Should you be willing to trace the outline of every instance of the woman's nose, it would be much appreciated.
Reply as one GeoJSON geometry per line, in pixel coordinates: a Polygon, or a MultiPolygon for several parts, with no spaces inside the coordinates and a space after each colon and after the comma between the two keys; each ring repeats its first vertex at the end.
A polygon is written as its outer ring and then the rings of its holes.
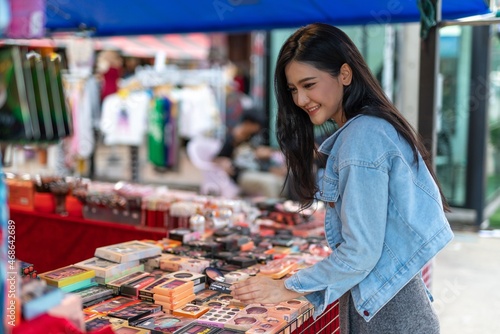
{"type": "Polygon", "coordinates": [[[309,103],[309,99],[307,95],[304,91],[298,91],[297,94],[297,102],[298,106],[303,107],[304,107],[309,103]]]}

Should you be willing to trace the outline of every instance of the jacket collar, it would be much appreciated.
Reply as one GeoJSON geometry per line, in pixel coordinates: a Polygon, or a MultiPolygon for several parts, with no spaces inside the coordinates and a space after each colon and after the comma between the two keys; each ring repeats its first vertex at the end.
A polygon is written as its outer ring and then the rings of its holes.
{"type": "Polygon", "coordinates": [[[325,154],[329,154],[337,138],[342,131],[354,120],[358,118],[364,114],[359,114],[347,121],[342,127],[337,130],[329,137],[323,141],[323,142],[318,149],[318,151],[325,154]]]}

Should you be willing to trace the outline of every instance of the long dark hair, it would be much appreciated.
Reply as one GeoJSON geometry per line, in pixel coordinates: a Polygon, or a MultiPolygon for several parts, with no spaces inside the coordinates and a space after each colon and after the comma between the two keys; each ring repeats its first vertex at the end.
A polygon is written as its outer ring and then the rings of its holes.
{"type": "MultiPolygon", "coordinates": [[[[299,29],[286,40],[279,53],[275,73],[275,89],[278,103],[277,124],[277,140],[286,159],[288,172],[287,179],[292,181],[289,185],[292,191],[306,207],[310,206],[318,189],[317,187],[314,163],[319,154],[316,149],[314,127],[307,113],[295,105],[288,86],[284,68],[292,61],[296,61],[306,63],[330,74],[334,77],[338,76],[341,66],[346,62],[352,70],[352,80],[350,85],[345,87],[342,103],[346,121],[360,114],[370,115],[383,118],[393,125],[398,132],[410,145],[413,151],[414,159],[418,166],[418,153],[420,152],[427,167],[435,181],[439,185],[431,164],[430,156],[415,130],[388,99],[357,48],[348,36],[341,30],[333,26],[316,22],[299,29]]],[[[439,189],[445,211],[450,209],[440,187],[439,189]]]]}

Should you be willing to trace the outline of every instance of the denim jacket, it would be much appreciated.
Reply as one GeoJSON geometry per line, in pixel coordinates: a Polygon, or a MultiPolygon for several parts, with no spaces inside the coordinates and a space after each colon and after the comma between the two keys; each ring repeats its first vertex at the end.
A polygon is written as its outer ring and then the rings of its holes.
{"type": "Polygon", "coordinates": [[[323,176],[319,180],[318,199],[326,202],[325,235],[332,252],[329,256],[313,266],[299,271],[285,281],[285,287],[291,290],[310,293],[305,296],[315,307],[314,317],[319,316],[327,306],[350,290],[357,311],[367,322],[394,296],[454,237],[444,213],[439,190],[420,155],[417,168],[410,146],[389,122],[377,117],[358,115],[350,120],[325,141],[318,149],[329,156],[323,176]]]}

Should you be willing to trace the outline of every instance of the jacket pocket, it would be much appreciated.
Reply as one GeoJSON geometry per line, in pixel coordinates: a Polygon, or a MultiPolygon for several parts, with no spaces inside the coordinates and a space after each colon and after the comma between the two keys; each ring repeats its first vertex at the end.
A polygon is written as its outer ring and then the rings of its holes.
{"type": "Polygon", "coordinates": [[[337,202],[339,195],[339,185],[338,178],[332,177],[325,173],[319,180],[319,186],[318,199],[327,202],[337,202]]]}

